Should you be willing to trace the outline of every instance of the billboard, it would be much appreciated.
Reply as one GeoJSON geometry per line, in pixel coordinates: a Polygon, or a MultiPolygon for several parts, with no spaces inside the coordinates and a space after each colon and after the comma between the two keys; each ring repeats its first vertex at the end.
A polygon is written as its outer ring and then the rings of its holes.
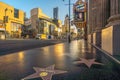
{"type": "Polygon", "coordinates": [[[85,18],[84,12],[75,12],[74,17],[76,18],[74,19],[82,22],[84,21],[84,16],[85,18]]]}
{"type": "Polygon", "coordinates": [[[77,21],[84,22],[85,20],[86,7],[86,3],[78,0],[74,6],[74,10],[73,8],[74,12],[73,10],[74,14],[74,20],[77,21]]]}
{"type": "Polygon", "coordinates": [[[79,4],[75,6],[75,10],[78,12],[82,12],[83,11],[84,13],[85,8],[85,4],[79,4]]]}

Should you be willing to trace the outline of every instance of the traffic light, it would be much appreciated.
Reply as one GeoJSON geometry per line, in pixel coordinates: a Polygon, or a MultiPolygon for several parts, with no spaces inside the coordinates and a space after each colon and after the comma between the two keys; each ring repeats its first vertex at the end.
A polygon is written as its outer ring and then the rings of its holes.
{"type": "Polygon", "coordinates": [[[8,16],[4,16],[4,20],[3,18],[4,23],[8,23],[8,16]]]}

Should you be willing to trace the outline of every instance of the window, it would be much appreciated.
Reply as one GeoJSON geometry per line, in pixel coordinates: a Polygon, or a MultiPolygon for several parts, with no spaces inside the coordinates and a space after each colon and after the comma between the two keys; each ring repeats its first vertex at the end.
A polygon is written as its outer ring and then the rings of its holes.
{"type": "Polygon", "coordinates": [[[15,23],[11,23],[11,31],[16,32],[14,31],[19,31],[20,28],[21,30],[21,24],[15,23]]]}
{"type": "Polygon", "coordinates": [[[15,18],[19,18],[19,10],[18,9],[14,9],[14,16],[15,18]]]}

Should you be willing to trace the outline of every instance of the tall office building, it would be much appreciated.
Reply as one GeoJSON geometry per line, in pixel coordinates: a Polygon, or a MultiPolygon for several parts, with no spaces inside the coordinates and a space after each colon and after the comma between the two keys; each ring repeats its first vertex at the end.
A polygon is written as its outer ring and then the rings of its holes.
{"type": "Polygon", "coordinates": [[[53,8],[53,19],[58,20],[58,9],[59,11],[58,7],[54,7],[56,8],[53,8]]]}

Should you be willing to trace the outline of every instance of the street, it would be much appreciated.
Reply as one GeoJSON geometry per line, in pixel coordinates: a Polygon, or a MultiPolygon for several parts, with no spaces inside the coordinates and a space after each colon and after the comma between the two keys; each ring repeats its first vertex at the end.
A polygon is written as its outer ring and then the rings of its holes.
{"type": "MultiPolygon", "coordinates": [[[[1,56],[0,57],[0,80],[120,80],[120,72],[119,65],[107,58],[99,51],[87,43],[83,40],[74,40],[76,41],[72,41],[70,44],[65,42],[49,46],[41,47],[33,48],[35,49],[24,50],[1,56]],[[48,72],[50,75],[49,71],[52,72],[53,68],[54,70],[64,71],[66,71],[65,72],[57,74],[54,73],[54,74],[51,73],[52,77],[47,76],[48,72]],[[30,77],[30,75],[34,75],[35,76],[30,77]],[[33,74],[38,74],[36,76],[33,74]],[[54,66],[51,69],[50,67],[54,66]],[[45,68],[45,72],[44,70],[45,68]],[[48,70],[46,70],[47,68],[48,70]],[[40,72],[41,71],[43,72],[40,72]]],[[[36,44],[38,43],[33,43],[36,44]]],[[[32,42],[31,44],[33,44],[32,42]]]]}
{"type": "Polygon", "coordinates": [[[29,40],[7,40],[3,41],[5,40],[0,40],[0,55],[4,55],[10,53],[17,52],[15,51],[20,51],[23,50],[21,51],[28,49],[37,48],[38,47],[42,47],[55,44],[66,41],[64,40],[59,41],[61,40],[39,40],[31,39],[29,40]]]}

